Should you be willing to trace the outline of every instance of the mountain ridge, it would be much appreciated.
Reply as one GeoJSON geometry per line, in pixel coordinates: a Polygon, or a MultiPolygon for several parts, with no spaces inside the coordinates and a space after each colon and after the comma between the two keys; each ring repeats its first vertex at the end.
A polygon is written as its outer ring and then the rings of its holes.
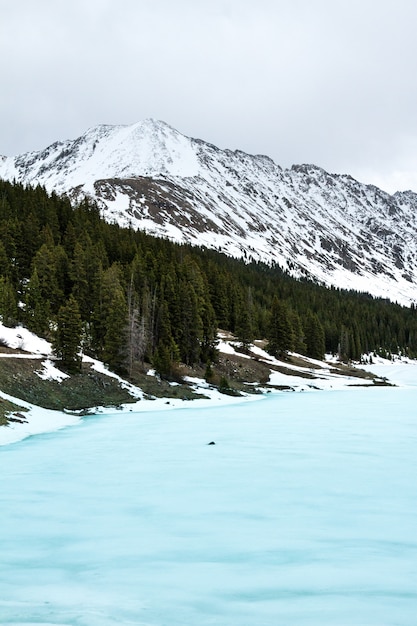
{"type": "Polygon", "coordinates": [[[266,155],[251,155],[239,150],[221,149],[200,139],[187,138],[163,121],[150,119],[123,126],[101,125],[92,128],[75,140],[57,141],[44,150],[11,157],[1,157],[0,178],[33,185],[41,184],[49,191],[67,195],[76,203],[86,196],[96,199],[104,219],[176,241],[217,249],[231,256],[277,264],[294,276],[311,278],[325,285],[366,292],[408,305],[416,300],[417,266],[417,194],[411,191],[389,194],[372,185],[360,183],[347,174],[330,174],[316,165],[304,164],[283,169],[266,155]]]}

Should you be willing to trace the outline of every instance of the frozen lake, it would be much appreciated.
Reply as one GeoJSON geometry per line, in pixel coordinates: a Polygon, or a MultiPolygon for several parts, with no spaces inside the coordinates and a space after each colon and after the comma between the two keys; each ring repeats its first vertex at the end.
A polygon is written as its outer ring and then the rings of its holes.
{"type": "Polygon", "coordinates": [[[115,626],[209,626],[415,626],[417,609],[417,389],[380,388],[270,395],[254,402],[211,408],[188,408],[162,412],[119,414],[89,418],[63,431],[40,435],[0,449],[1,494],[0,577],[0,625],[5,626],[115,626]]]}

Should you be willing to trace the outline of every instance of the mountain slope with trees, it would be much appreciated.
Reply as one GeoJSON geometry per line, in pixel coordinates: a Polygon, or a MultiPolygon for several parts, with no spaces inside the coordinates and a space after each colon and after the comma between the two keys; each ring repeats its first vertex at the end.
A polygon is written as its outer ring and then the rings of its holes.
{"type": "Polygon", "coordinates": [[[417,317],[415,306],[405,307],[358,293],[325,288],[307,280],[296,280],[278,268],[259,263],[247,264],[214,251],[171,242],[103,221],[98,206],[86,199],[73,209],[69,200],[39,187],[33,188],[2,181],[0,185],[0,314],[4,324],[21,323],[41,336],[52,338],[57,355],[70,371],[79,368],[78,350],[81,346],[85,353],[105,361],[114,370],[131,375],[134,368],[151,362],[160,374],[169,378],[176,376],[176,364],[209,364],[216,359],[217,327],[234,332],[244,349],[254,338],[267,337],[272,354],[283,354],[292,350],[317,358],[328,352],[339,353],[343,359],[359,359],[363,352],[401,353],[413,357],[417,355],[417,317]]]}

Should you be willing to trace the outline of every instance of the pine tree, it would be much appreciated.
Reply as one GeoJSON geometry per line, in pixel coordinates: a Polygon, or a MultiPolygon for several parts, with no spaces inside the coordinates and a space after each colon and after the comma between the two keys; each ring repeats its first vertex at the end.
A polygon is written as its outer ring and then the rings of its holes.
{"type": "Polygon", "coordinates": [[[11,276],[12,272],[12,265],[7,253],[4,245],[2,241],[0,239],[0,276],[11,276]]]}
{"type": "Polygon", "coordinates": [[[2,251],[1,256],[3,256],[4,273],[5,273],[14,280],[21,278],[18,274],[18,270],[16,262],[18,248],[21,243],[20,238],[20,225],[17,219],[9,219],[1,221],[0,225],[0,240],[7,259],[7,263],[5,263],[4,253],[2,251]]]}
{"type": "Polygon", "coordinates": [[[309,313],[304,322],[304,326],[306,350],[306,355],[314,359],[323,360],[325,353],[325,337],[323,328],[316,314],[309,313]]]}
{"type": "Polygon", "coordinates": [[[126,333],[128,321],[128,308],[124,290],[121,282],[122,276],[120,264],[115,263],[105,271],[98,274],[96,295],[93,301],[91,320],[91,348],[98,358],[103,358],[111,367],[122,368],[123,362],[126,358],[126,333]]]}
{"type": "Polygon", "coordinates": [[[210,295],[216,318],[218,321],[219,327],[223,329],[229,328],[229,301],[227,289],[227,281],[225,272],[219,270],[218,266],[212,261],[211,261],[208,266],[206,274],[210,280],[209,283],[210,295]]]}
{"type": "Polygon", "coordinates": [[[207,299],[205,300],[201,311],[202,329],[202,334],[200,342],[200,353],[199,360],[203,363],[209,361],[215,362],[218,357],[218,353],[217,346],[218,342],[217,335],[217,322],[214,310],[207,294],[207,299]]]}
{"type": "Polygon", "coordinates": [[[54,354],[61,362],[63,367],[70,372],[76,372],[80,370],[82,359],[80,355],[82,331],[82,324],[78,304],[74,297],[71,295],[66,304],[60,307],[57,318],[56,328],[53,339],[52,346],[54,354]]]}
{"type": "Polygon", "coordinates": [[[344,326],[343,325],[340,333],[340,337],[338,349],[338,356],[341,361],[349,361],[351,354],[351,342],[350,333],[349,329],[344,326]]]}
{"type": "Polygon", "coordinates": [[[33,332],[43,337],[47,335],[49,329],[50,319],[50,305],[49,300],[44,298],[41,291],[39,279],[36,267],[35,267],[32,274],[26,289],[25,302],[25,321],[29,329],[33,332]]]}
{"type": "Polygon", "coordinates": [[[118,288],[112,295],[111,306],[106,318],[106,332],[104,337],[103,354],[103,358],[112,370],[123,372],[125,368],[127,347],[126,344],[126,325],[128,314],[126,299],[122,289],[118,288]]]}
{"type": "Polygon", "coordinates": [[[66,272],[67,258],[64,250],[61,246],[51,247],[48,244],[44,243],[34,256],[33,267],[37,272],[42,297],[50,302],[52,314],[56,313],[61,305],[64,301],[66,285],[66,272]]]}
{"type": "Polygon", "coordinates": [[[21,277],[26,277],[30,275],[32,260],[40,245],[40,239],[39,234],[40,228],[39,221],[34,213],[30,212],[26,219],[22,222],[21,229],[21,234],[23,245],[17,247],[17,262],[19,269],[19,273],[21,277]]]}
{"type": "Polygon", "coordinates": [[[0,318],[5,326],[13,326],[17,321],[18,313],[16,293],[14,288],[10,281],[7,277],[0,276],[0,318]]]}
{"type": "Polygon", "coordinates": [[[132,376],[133,367],[135,362],[142,360],[145,352],[144,343],[142,340],[142,328],[140,321],[138,299],[137,295],[134,291],[133,284],[133,271],[131,274],[131,280],[128,292],[128,300],[127,304],[128,308],[128,322],[126,331],[127,343],[127,350],[126,363],[129,376],[132,376]]]}
{"type": "Polygon", "coordinates": [[[235,333],[241,345],[244,349],[248,349],[249,345],[253,342],[254,338],[253,327],[253,301],[251,289],[247,288],[246,297],[243,292],[240,293],[236,319],[236,326],[235,333]]]}
{"type": "Polygon", "coordinates": [[[300,317],[296,312],[292,311],[290,313],[290,321],[292,326],[293,332],[293,338],[294,342],[293,347],[294,351],[300,354],[305,354],[307,349],[305,341],[305,332],[302,325],[300,317]]]}
{"type": "Polygon", "coordinates": [[[285,303],[281,301],[275,296],[272,303],[268,337],[269,341],[267,348],[269,353],[275,356],[280,356],[287,352],[293,348],[293,330],[291,324],[289,310],[285,303]]]}
{"type": "Polygon", "coordinates": [[[69,273],[72,281],[72,291],[74,295],[79,303],[81,314],[84,320],[91,321],[91,317],[93,308],[93,304],[96,299],[103,267],[102,265],[100,252],[97,245],[94,246],[89,236],[85,235],[82,246],[80,242],[75,243],[73,258],[71,260],[69,273]]]}
{"type": "Polygon", "coordinates": [[[203,323],[201,318],[198,297],[194,289],[193,285],[185,281],[181,281],[179,287],[181,307],[181,323],[178,334],[179,337],[178,344],[181,360],[188,365],[192,365],[200,360],[200,341],[203,335],[203,323]]]}

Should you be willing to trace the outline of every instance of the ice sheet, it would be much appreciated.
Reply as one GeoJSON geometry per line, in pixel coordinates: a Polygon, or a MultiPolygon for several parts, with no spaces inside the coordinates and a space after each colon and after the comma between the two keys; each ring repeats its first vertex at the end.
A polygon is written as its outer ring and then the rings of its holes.
{"type": "Polygon", "coordinates": [[[141,626],[192,625],[259,626],[293,625],[302,626],[415,626],[417,591],[416,389],[381,388],[327,392],[267,395],[257,401],[220,407],[91,417],[66,430],[27,439],[16,445],[0,447],[2,490],[0,549],[0,621],[1,625],[141,626]]]}

